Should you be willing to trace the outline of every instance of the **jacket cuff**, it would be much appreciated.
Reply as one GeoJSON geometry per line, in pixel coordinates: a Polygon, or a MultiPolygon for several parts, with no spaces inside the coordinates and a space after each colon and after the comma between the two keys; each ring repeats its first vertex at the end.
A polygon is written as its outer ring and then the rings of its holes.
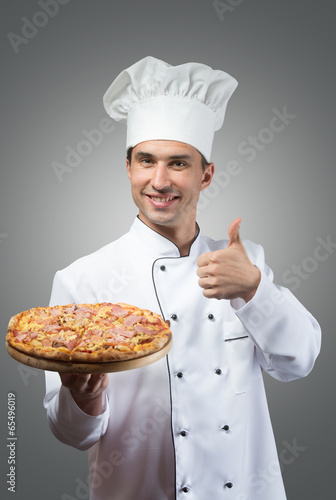
{"type": "Polygon", "coordinates": [[[274,369],[283,370],[284,361],[292,366],[290,378],[307,375],[313,366],[320,349],[321,332],[318,323],[289,290],[273,283],[262,270],[261,281],[254,297],[235,312],[256,346],[264,353],[271,356],[271,363],[274,369]]]}
{"type": "Polygon", "coordinates": [[[292,321],[296,316],[302,318],[302,312],[295,308],[288,300],[285,293],[281,292],[277,286],[271,281],[263,271],[261,271],[261,279],[256,292],[252,299],[248,302],[240,301],[240,308],[236,308],[235,313],[243,324],[245,328],[251,335],[256,345],[264,352],[274,352],[276,338],[277,336],[281,344],[283,340],[282,335],[278,334],[284,330],[285,324],[289,320],[289,316],[292,321]]]}
{"type": "Polygon", "coordinates": [[[87,414],[80,409],[73,399],[69,389],[61,385],[59,392],[55,397],[53,405],[49,409],[49,421],[51,429],[55,436],[61,441],[80,450],[86,450],[96,443],[106,431],[109,419],[109,406],[107,403],[107,396],[104,392],[103,409],[100,415],[96,416],[92,416],[87,414]]]}

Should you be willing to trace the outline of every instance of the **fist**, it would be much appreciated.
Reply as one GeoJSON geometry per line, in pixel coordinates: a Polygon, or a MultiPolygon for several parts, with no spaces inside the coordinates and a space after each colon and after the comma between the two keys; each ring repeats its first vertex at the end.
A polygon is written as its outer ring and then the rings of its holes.
{"type": "Polygon", "coordinates": [[[82,374],[60,373],[60,377],[63,385],[68,388],[71,392],[73,396],[80,396],[88,398],[88,399],[97,397],[107,388],[109,381],[108,374],[82,374]]]}
{"type": "Polygon", "coordinates": [[[227,248],[202,254],[197,261],[198,268],[197,274],[200,278],[198,282],[200,287],[203,288],[203,295],[208,298],[226,299],[229,300],[239,297],[248,302],[254,295],[260,282],[261,275],[260,270],[252,264],[241,241],[239,231],[241,219],[237,217],[231,224],[228,231],[229,235],[229,242],[227,248]]]}
{"type": "Polygon", "coordinates": [[[81,410],[90,415],[99,415],[102,409],[102,405],[103,397],[102,399],[103,392],[107,387],[109,383],[109,378],[108,374],[83,374],[59,373],[63,385],[69,389],[74,400],[81,410]]]}

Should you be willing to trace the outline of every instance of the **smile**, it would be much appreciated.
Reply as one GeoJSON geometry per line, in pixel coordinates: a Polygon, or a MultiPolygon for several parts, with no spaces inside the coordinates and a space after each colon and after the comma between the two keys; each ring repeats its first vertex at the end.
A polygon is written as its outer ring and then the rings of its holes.
{"type": "Polygon", "coordinates": [[[179,196],[154,196],[150,195],[146,195],[150,201],[153,206],[160,208],[165,208],[170,206],[174,204],[179,198],[179,196]]]}
{"type": "Polygon", "coordinates": [[[168,198],[154,197],[150,196],[151,199],[157,202],[166,202],[171,201],[176,197],[166,197],[168,198]]]}

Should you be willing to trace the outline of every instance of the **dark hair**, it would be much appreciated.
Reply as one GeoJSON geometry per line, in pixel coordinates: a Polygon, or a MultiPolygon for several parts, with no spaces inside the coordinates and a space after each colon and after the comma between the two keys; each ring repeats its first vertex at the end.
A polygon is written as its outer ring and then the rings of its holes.
{"type": "MultiPolygon", "coordinates": [[[[200,153],[201,155],[201,163],[203,171],[205,171],[206,167],[211,164],[207,162],[204,156],[200,153]]],[[[132,147],[130,147],[127,151],[127,159],[129,163],[130,165],[131,163],[132,153],[134,148],[132,147]]]]}
{"type": "Polygon", "coordinates": [[[132,147],[130,147],[127,151],[127,159],[129,163],[130,164],[131,164],[131,160],[132,154],[134,148],[132,147]]]}

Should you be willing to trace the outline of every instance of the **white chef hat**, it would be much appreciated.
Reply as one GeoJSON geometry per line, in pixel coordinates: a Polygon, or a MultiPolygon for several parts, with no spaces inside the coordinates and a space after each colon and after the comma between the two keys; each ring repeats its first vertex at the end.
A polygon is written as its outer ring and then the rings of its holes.
{"type": "Polygon", "coordinates": [[[214,134],[223,124],[227,103],[238,83],[235,79],[225,72],[213,69],[206,65],[194,62],[174,66],[153,57],[147,56],[120,73],[105,93],[103,100],[106,111],[113,119],[127,124],[127,138],[126,145],[127,149],[147,140],[172,140],[186,143],[196,148],[205,158],[209,163],[214,134]]]}

